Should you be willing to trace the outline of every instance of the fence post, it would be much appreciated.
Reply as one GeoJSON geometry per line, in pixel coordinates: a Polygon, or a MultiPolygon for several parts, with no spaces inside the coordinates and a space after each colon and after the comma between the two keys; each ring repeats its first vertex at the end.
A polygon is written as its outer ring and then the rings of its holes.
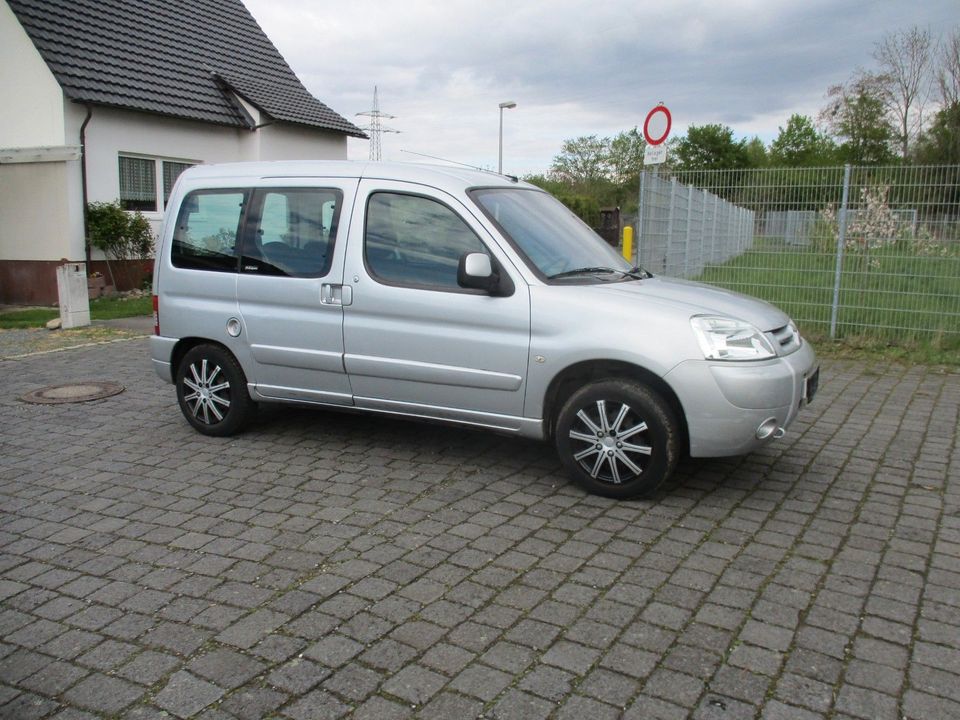
{"type": "Polygon", "coordinates": [[[740,207],[738,211],[737,247],[736,252],[738,256],[744,251],[745,239],[747,224],[746,225],[747,215],[746,208],[740,207]]]}
{"type": "Polygon", "coordinates": [[[713,195],[713,210],[711,236],[711,245],[710,258],[711,266],[717,262],[717,250],[716,250],[718,230],[718,218],[720,207],[719,203],[720,199],[718,195],[713,195]]]}
{"type": "Polygon", "coordinates": [[[694,189],[692,185],[687,185],[687,209],[686,230],[684,242],[683,278],[689,279],[691,275],[689,268],[689,250],[691,230],[693,200],[694,194],[694,189]]]}
{"type": "Polygon", "coordinates": [[[644,234],[644,223],[646,171],[642,170],[640,174],[640,181],[637,224],[634,242],[634,251],[635,255],[633,265],[640,266],[641,245],[644,234]]]}
{"type": "Polygon", "coordinates": [[[831,307],[830,338],[835,340],[838,314],[843,256],[847,226],[847,210],[851,172],[851,165],[847,163],[844,167],[844,174],[841,204],[839,215],[839,223],[836,253],[836,259],[832,306],[831,307]]]}
{"type": "Polygon", "coordinates": [[[748,230],[748,225],[747,221],[749,216],[747,209],[741,207],[739,214],[739,226],[737,248],[737,255],[744,253],[746,242],[746,237],[748,230]]]}
{"type": "Polygon", "coordinates": [[[707,224],[707,208],[709,196],[708,192],[704,188],[700,192],[702,196],[702,206],[700,228],[700,258],[699,267],[701,273],[711,264],[706,252],[707,224]]]}
{"type": "Polygon", "coordinates": [[[668,213],[668,217],[665,248],[664,251],[664,263],[663,272],[666,274],[674,274],[670,268],[670,263],[671,249],[673,245],[674,221],[675,210],[677,191],[677,178],[673,177],[670,184],[670,199],[668,213]]]}

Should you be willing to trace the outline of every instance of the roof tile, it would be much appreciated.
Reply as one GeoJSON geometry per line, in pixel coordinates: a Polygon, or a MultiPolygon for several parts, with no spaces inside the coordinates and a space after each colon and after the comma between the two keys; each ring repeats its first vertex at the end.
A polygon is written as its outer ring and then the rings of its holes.
{"type": "Polygon", "coordinates": [[[231,89],[275,120],[320,128],[366,138],[359,128],[310,95],[240,0],[66,0],[7,0],[69,99],[239,127],[251,127],[251,120],[230,95],[231,89]]]}

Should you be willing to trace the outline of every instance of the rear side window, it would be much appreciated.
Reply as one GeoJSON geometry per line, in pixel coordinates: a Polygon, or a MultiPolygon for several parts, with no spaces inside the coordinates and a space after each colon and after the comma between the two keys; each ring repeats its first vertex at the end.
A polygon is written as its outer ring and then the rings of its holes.
{"type": "Polygon", "coordinates": [[[237,242],[241,220],[249,191],[232,189],[191,192],[182,202],[174,231],[172,250],[172,262],[176,267],[227,272],[237,272],[237,242]]]}
{"type": "Polygon", "coordinates": [[[241,272],[292,277],[319,277],[326,274],[330,269],[342,201],[342,193],[336,189],[314,188],[271,189],[255,190],[247,218],[241,272]]]}

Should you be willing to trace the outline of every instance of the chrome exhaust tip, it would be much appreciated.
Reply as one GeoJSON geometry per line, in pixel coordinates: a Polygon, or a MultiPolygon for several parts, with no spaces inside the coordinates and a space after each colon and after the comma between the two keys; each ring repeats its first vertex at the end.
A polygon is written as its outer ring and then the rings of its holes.
{"type": "Polygon", "coordinates": [[[760,440],[765,440],[772,437],[777,438],[782,437],[785,431],[779,424],[776,418],[772,417],[763,421],[758,427],[756,431],[756,437],[760,440]]]}

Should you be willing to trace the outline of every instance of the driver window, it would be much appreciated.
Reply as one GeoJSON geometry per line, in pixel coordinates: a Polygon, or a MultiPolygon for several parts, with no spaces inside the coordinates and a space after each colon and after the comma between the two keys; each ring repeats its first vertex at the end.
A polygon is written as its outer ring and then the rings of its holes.
{"type": "Polygon", "coordinates": [[[396,193],[381,192],[372,194],[368,200],[364,246],[365,264],[371,275],[383,283],[450,291],[464,291],[457,283],[457,268],[460,257],[465,253],[477,252],[489,254],[483,244],[462,218],[446,205],[426,197],[396,193]]]}

